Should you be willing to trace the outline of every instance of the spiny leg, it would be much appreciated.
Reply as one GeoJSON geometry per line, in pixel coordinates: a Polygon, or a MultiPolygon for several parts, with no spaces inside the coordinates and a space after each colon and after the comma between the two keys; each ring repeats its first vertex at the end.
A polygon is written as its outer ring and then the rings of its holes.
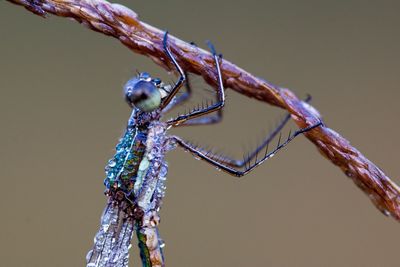
{"type": "Polygon", "coordinates": [[[173,64],[178,72],[180,76],[178,80],[175,84],[171,91],[166,97],[163,101],[160,106],[161,110],[162,110],[168,106],[168,105],[175,96],[182,86],[184,82],[186,79],[185,73],[172,54],[167,44],[168,36],[168,31],[166,31],[164,35],[163,41],[163,45],[165,52],[170,60],[171,60],[173,64]]]}
{"type": "Polygon", "coordinates": [[[209,42],[208,44],[212,53],[215,63],[217,71],[218,88],[217,93],[217,103],[211,103],[211,105],[201,106],[187,114],[181,115],[174,119],[167,121],[167,125],[177,126],[185,124],[185,121],[189,126],[189,120],[192,120],[198,118],[198,120],[194,120],[193,124],[207,124],[217,122],[220,120],[222,112],[218,114],[216,118],[214,117],[201,118],[201,120],[199,117],[221,109],[224,105],[225,101],[225,97],[222,76],[220,67],[219,62],[219,57],[216,53],[214,46],[209,42]]]}
{"type": "MultiPolygon", "coordinates": [[[[223,114],[223,109],[218,109],[216,114],[211,116],[204,117],[200,117],[189,120],[178,126],[185,126],[202,125],[206,125],[218,123],[222,120],[223,114]]],[[[204,109],[205,107],[210,105],[207,100],[206,104],[202,103],[202,108],[204,109]]],[[[187,76],[187,84],[188,88],[190,87],[189,76],[187,76]]],[[[197,45],[193,42],[189,43],[197,48],[197,45]]],[[[218,103],[218,93],[216,96],[216,100],[218,103]]],[[[218,56],[222,59],[222,53],[218,56]]],[[[198,109],[200,108],[199,106],[198,109]]]]}
{"type": "Polygon", "coordinates": [[[258,146],[252,151],[243,156],[243,159],[240,160],[232,158],[222,154],[217,154],[211,151],[197,147],[198,150],[202,150],[202,152],[207,153],[208,157],[222,164],[232,167],[242,168],[246,166],[258,156],[261,151],[265,149],[268,150],[269,145],[272,140],[279,134],[281,134],[281,131],[290,119],[290,114],[287,114],[279,123],[274,130],[270,132],[258,146]]]}
{"type": "MultiPolygon", "coordinates": [[[[173,56],[169,49],[167,44],[168,36],[168,32],[166,32],[163,41],[164,49],[167,55],[173,63],[180,75],[180,78],[171,91],[171,92],[164,101],[161,106],[163,110],[164,114],[180,104],[185,101],[190,97],[192,93],[192,89],[186,71],[185,73],[173,56]],[[182,95],[178,97],[173,100],[174,97],[184,83],[187,91],[182,95]]],[[[216,123],[220,121],[222,117],[222,113],[220,110],[216,116],[199,119],[192,119],[192,121],[184,123],[186,125],[192,125],[207,124],[216,123]]],[[[209,44],[213,53],[215,59],[215,50],[211,43],[209,44]]],[[[217,102],[221,98],[217,96],[217,102]]],[[[205,109],[203,103],[202,109],[205,109]]],[[[217,67],[219,70],[219,65],[217,67]]],[[[209,114],[212,110],[208,112],[209,114]]],[[[189,120],[190,118],[185,119],[189,120]]],[[[220,76],[220,70],[219,73],[220,76]]]]}
{"type": "Polygon", "coordinates": [[[234,167],[230,166],[226,164],[222,163],[215,159],[215,156],[209,155],[210,153],[198,147],[183,140],[178,137],[173,137],[177,144],[179,145],[201,159],[230,174],[234,176],[240,177],[247,174],[255,168],[263,163],[272,157],[280,150],[287,145],[296,137],[301,134],[309,131],[324,124],[321,121],[320,122],[305,128],[296,131],[293,135],[289,135],[285,142],[280,143],[280,139],[277,146],[275,149],[268,153],[268,150],[266,150],[265,155],[261,159],[257,160],[252,164],[247,165],[244,170],[239,170],[234,167]]]}
{"type": "MultiPolygon", "coordinates": [[[[200,117],[189,120],[179,125],[180,126],[204,125],[210,124],[214,124],[219,122],[222,120],[223,110],[219,109],[215,115],[204,117],[200,117]]],[[[187,100],[188,100],[192,93],[192,89],[190,81],[190,76],[189,76],[185,73],[186,78],[185,83],[186,92],[180,96],[175,98],[163,111],[165,113],[171,110],[187,100]]],[[[205,107],[210,105],[207,99],[206,103],[202,102],[202,108],[204,109],[205,107]]],[[[218,94],[216,97],[216,101],[218,101],[218,94]]],[[[198,106],[198,109],[200,109],[200,106],[198,106]]]]}
{"type": "MultiPolygon", "coordinates": [[[[190,81],[190,77],[186,71],[184,71],[185,82],[184,83],[186,90],[186,92],[180,96],[175,98],[173,102],[168,105],[163,111],[165,113],[189,99],[192,94],[192,89],[190,81]]],[[[191,42],[192,45],[196,47],[198,46],[193,42],[191,42]]]]}
{"type": "Polygon", "coordinates": [[[189,120],[184,123],[179,125],[180,126],[186,126],[201,125],[205,125],[218,123],[222,120],[223,114],[223,113],[222,109],[219,109],[216,114],[211,116],[205,117],[200,117],[189,120]]]}
{"type": "MultiPolygon", "coordinates": [[[[202,125],[206,125],[218,123],[222,120],[223,114],[223,108],[222,110],[221,108],[217,110],[217,112],[210,116],[203,116],[195,118],[188,120],[183,123],[178,125],[179,126],[187,126],[202,125]]],[[[207,99],[206,103],[203,102],[201,106],[203,110],[206,107],[210,106],[207,99]]],[[[200,109],[200,105],[196,108],[199,109],[200,109]]],[[[216,100],[218,101],[218,95],[216,100]]]]}
{"type": "Polygon", "coordinates": [[[163,113],[166,113],[188,100],[192,94],[192,89],[190,83],[189,77],[185,71],[184,74],[186,78],[185,77],[184,87],[186,88],[186,92],[179,96],[177,96],[170,102],[168,106],[167,106],[163,109],[163,113]]]}
{"type": "MultiPolygon", "coordinates": [[[[271,131],[257,147],[246,155],[245,154],[242,160],[237,160],[221,154],[218,155],[209,151],[205,150],[202,152],[208,152],[208,156],[213,159],[221,163],[232,167],[236,167],[240,168],[244,167],[256,158],[257,162],[257,157],[261,151],[265,149],[267,150],[270,143],[279,133],[280,135],[282,130],[290,119],[292,115],[287,114],[278,124],[273,131],[271,131]]],[[[311,101],[311,97],[309,94],[304,101],[308,103],[311,101]]],[[[289,136],[292,134],[289,132],[289,136]]]]}

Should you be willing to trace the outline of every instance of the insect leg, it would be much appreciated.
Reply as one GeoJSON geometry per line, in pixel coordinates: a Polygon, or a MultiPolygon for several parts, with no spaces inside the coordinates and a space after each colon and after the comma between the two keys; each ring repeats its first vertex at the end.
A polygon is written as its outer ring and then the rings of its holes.
{"type": "MultiPolygon", "coordinates": [[[[253,151],[248,153],[240,160],[236,159],[223,155],[218,155],[209,152],[207,156],[225,165],[232,167],[242,168],[247,166],[251,162],[259,155],[259,153],[265,149],[268,150],[268,147],[272,140],[279,134],[286,124],[290,119],[290,113],[284,119],[280,121],[276,128],[267,135],[261,143],[261,144],[256,147],[253,151]]],[[[208,152],[206,149],[204,152],[208,152]]]]}
{"type": "Polygon", "coordinates": [[[184,83],[186,90],[186,92],[185,93],[181,95],[176,97],[173,101],[169,102],[171,103],[163,109],[163,113],[166,113],[171,110],[177,106],[178,106],[184,102],[189,99],[192,94],[192,90],[190,82],[189,77],[185,71],[185,76],[186,78],[184,83]]]}
{"type": "MultiPolygon", "coordinates": [[[[186,92],[180,96],[175,98],[175,99],[166,106],[163,111],[165,113],[189,99],[192,93],[192,88],[190,82],[190,77],[188,76],[186,71],[184,71],[185,83],[184,83],[186,90],[186,92]]],[[[190,43],[190,44],[196,47],[198,46],[193,42],[190,43]]]]}
{"type": "MultiPolygon", "coordinates": [[[[281,133],[282,129],[283,129],[290,119],[291,115],[287,114],[278,124],[273,131],[271,131],[257,147],[256,149],[249,153],[241,160],[231,158],[227,156],[223,155],[217,155],[210,153],[208,155],[219,162],[232,167],[236,167],[243,168],[257,157],[261,151],[265,149],[268,150],[268,147],[271,142],[277,135],[281,133]]],[[[304,101],[308,103],[312,99],[309,94],[304,101]]],[[[290,132],[289,135],[290,137],[290,132]]]]}
{"type": "MultiPolygon", "coordinates": [[[[180,126],[204,125],[209,124],[214,124],[220,122],[222,119],[223,112],[222,109],[219,109],[216,114],[212,116],[202,117],[195,118],[187,121],[179,125],[180,126]]],[[[191,76],[186,75],[185,86],[185,87],[187,91],[185,93],[178,97],[173,100],[163,111],[165,113],[189,99],[192,93],[192,89],[189,77],[191,76]]],[[[202,103],[202,107],[205,108],[204,103],[202,103]]],[[[218,96],[216,96],[216,101],[218,101],[218,96]]],[[[208,102],[207,101],[206,106],[208,106],[208,102]]]]}
{"type": "Polygon", "coordinates": [[[320,122],[305,128],[296,131],[293,135],[289,135],[285,142],[281,143],[279,141],[277,147],[268,153],[268,150],[266,150],[265,154],[261,159],[257,160],[252,164],[246,165],[243,171],[236,168],[236,166],[232,167],[225,163],[217,161],[218,156],[210,154],[212,153],[205,150],[183,140],[178,137],[173,137],[176,143],[197,157],[226,172],[234,176],[240,177],[247,174],[255,168],[274,156],[280,150],[287,145],[296,137],[301,134],[309,131],[315,128],[323,125],[321,121],[320,122]]]}
{"type": "MultiPolygon", "coordinates": [[[[221,109],[224,105],[225,100],[224,89],[221,71],[219,61],[219,57],[216,53],[214,46],[210,43],[208,43],[212,53],[215,63],[217,71],[218,88],[217,93],[217,103],[213,103],[208,106],[203,106],[200,108],[192,110],[190,113],[178,116],[179,117],[167,121],[167,125],[177,126],[181,125],[188,121],[210,113],[221,109]]],[[[218,114],[216,118],[212,117],[208,118],[204,118],[204,120],[195,120],[192,124],[206,124],[220,121],[221,113],[218,114]]]]}
{"type": "Polygon", "coordinates": [[[164,37],[163,41],[163,45],[165,52],[168,57],[172,62],[178,72],[180,76],[178,80],[175,84],[171,91],[166,97],[163,101],[160,106],[161,110],[168,106],[168,105],[180,89],[186,79],[185,73],[172,54],[167,44],[168,36],[168,31],[166,31],[164,37]]]}
{"type": "Polygon", "coordinates": [[[186,126],[201,125],[205,125],[218,123],[222,120],[223,114],[222,109],[219,109],[215,115],[206,117],[200,117],[189,120],[184,123],[177,125],[180,126],[186,126]]]}
{"type": "MultiPolygon", "coordinates": [[[[179,126],[185,126],[202,125],[206,125],[218,123],[222,120],[223,114],[223,108],[222,110],[221,108],[217,110],[217,112],[210,116],[203,116],[195,118],[188,120],[183,123],[178,125],[179,126]]],[[[216,101],[218,102],[218,94],[216,97],[216,101]]],[[[204,103],[202,103],[202,107],[205,108],[204,103]]],[[[208,106],[208,102],[207,101],[206,106],[208,106]]]]}

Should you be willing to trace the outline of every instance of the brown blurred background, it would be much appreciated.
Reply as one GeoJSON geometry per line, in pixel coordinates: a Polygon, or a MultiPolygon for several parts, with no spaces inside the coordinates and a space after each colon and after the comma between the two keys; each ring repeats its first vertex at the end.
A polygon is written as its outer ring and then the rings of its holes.
{"type": "MultiPolygon", "coordinates": [[[[122,97],[122,85],[137,69],[165,77],[165,72],[148,59],[131,52],[114,39],[88,30],[77,23],[53,16],[45,20],[5,1],[0,2],[0,123],[1,209],[0,232],[0,265],[9,267],[84,266],[86,252],[91,248],[105,201],[103,194],[104,165],[109,158],[131,112],[122,97]]],[[[121,1],[139,14],[144,21],[162,29],[169,29],[173,35],[204,47],[204,41],[210,38],[224,57],[256,75],[293,90],[298,96],[313,95],[313,105],[321,111],[328,125],[339,132],[398,183],[400,170],[397,157],[400,146],[399,134],[400,60],[400,1],[301,1],[121,1]]],[[[399,266],[400,224],[377,211],[366,196],[336,167],[322,157],[307,139],[300,136],[282,153],[241,180],[217,171],[180,150],[172,152],[167,157],[170,164],[167,194],[162,211],[161,234],[167,245],[165,251],[168,267],[190,266],[399,266]]],[[[257,142],[279,110],[227,90],[226,120],[220,125],[177,129],[175,133],[238,155],[257,142]]],[[[131,266],[139,266],[135,243],[131,266]]]]}

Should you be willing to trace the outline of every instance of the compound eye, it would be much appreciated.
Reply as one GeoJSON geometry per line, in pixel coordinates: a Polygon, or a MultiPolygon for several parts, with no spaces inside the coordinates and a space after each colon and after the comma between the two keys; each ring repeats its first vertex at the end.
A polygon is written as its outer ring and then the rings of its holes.
{"type": "Polygon", "coordinates": [[[130,106],[134,106],[142,111],[146,112],[150,112],[156,109],[160,106],[161,100],[161,95],[159,91],[156,87],[152,82],[141,80],[133,79],[128,81],[125,87],[125,96],[126,100],[130,106]]]}

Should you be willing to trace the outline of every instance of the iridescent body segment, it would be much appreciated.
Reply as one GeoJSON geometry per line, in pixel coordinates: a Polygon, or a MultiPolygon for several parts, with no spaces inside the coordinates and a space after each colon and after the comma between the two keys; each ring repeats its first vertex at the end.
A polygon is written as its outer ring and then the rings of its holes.
{"type": "Polygon", "coordinates": [[[138,169],[146,149],[146,142],[148,129],[140,129],[134,126],[134,118],[130,118],[126,132],[120,141],[116,148],[116,153],[112,159],[108,163],[106,167],[106,178],[104,183],[108,190],[118,189],[121,190],[133,200],[134,196],[132,194],[137,175],[138,169]]]}

